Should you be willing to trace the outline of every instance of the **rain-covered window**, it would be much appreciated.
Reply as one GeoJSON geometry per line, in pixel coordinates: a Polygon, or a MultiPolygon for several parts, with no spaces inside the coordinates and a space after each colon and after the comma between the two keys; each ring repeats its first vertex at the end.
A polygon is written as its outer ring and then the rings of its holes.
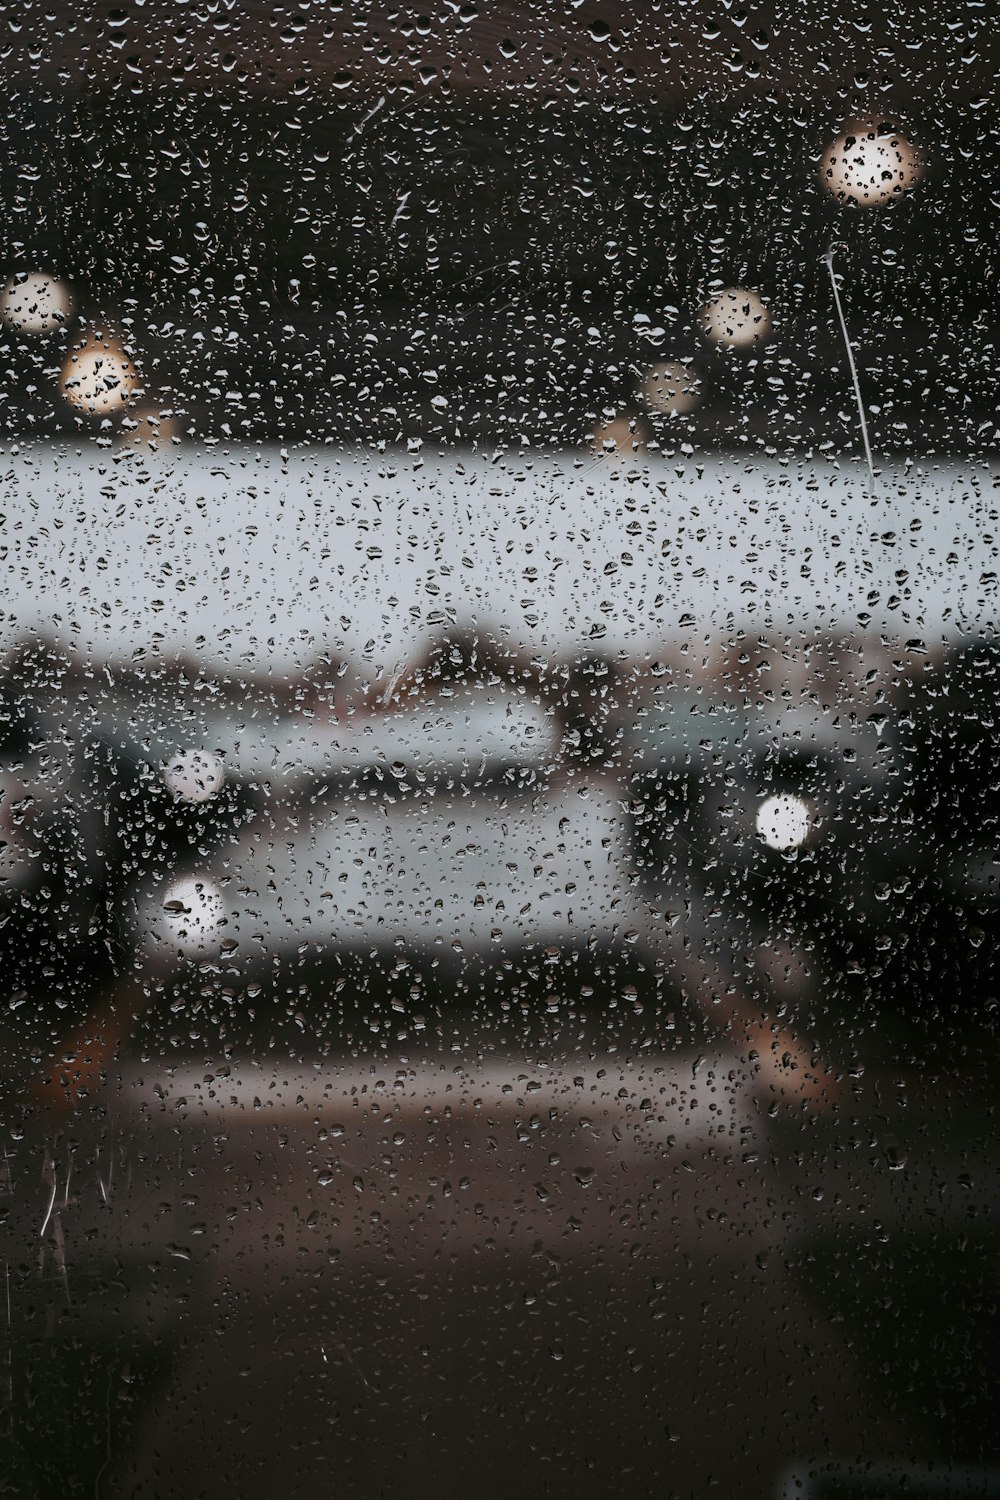
{"type": "Polygon", "coordinates": [[[997,28],[990,6],[661,5],[284,3],[149,0],[120,8],[27,0],[0,17],[5,101],[0,158],[0,1493],[37,1500],[325,1496],[861,1500],[1000,1495],[997,1136],[1000,747],[997,28]]]}

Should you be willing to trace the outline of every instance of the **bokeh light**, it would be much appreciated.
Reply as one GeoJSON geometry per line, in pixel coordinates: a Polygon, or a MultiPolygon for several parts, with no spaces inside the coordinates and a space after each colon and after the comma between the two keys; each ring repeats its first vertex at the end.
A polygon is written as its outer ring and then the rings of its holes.
{"type": "Polygon", "coordinates": [[[900,197],[919,182],[924,170],[920,152],[899,132],[875,123],[855,122],[831,143],[823,153],[820,169],[821,180],[827,189],[842,202],[865,207],[882,206],[900,197]]]}
{"type": "Polygon", "coordinates": [[[0,316],[5,324],[18,332],[34,336],[44,336],[65,326],[73,315],[73,299],[69,287],[57,278],[41,272],[17,273],[7,281],[0,296],[0,316]]]}
{"type": "Polygon", "coordinates": [[[164,894],[163,901],[164,928],[168,936],[183,952],[196,952],[203,948],[215,935],[225,916],[225,905],[221,890],[212,880],[195,877],[188,877],[175,881],[164,894]]]}
{"type": "Polygon", "coordinates": [[[202,803],[208,801],[220,791],[224,783],[225,771],[223,763],[219,756],[203,750],[187,750],[178,753],[165,763],[163,770],[163,781],[169,791],[179,800],[192,803],[202,803]]]}
{"type": "Polygon", "coordinates": [[[720,347],[743,348],[765,342],[770,335],[772,327],[771,312],[758,291],[752,289],[729,287],[714,296],[703,306],[699,315],[699,324],[706,339],[720,347]]]}
{"type": "Polygon", "coordinates": [[[642,396],[651,410],[664,415],[681,415],[696,409],[701,402],[701,381],[695,372],[680,360],[660,362],[649,368],[642,382],[642,396]]]}
{"type": "Polygon", "coordinates": [[[139,391],[139,378],[134,360],[112,335],[96,330],[88,334],[85,341],[68,355],[62,369],[62,390],[65,398],[77,411],[93,415],[106,416],[118,410],[139,391]]]}
{"type": "Polygon", "coordinates": [[[771,848],[785,852],[801,846],[809,835],[811,819],[809,806],[802,798],[789,794],[780,794],[766,798],[757,809],[756,820],[756,830],[761,839],[771,848]]]}

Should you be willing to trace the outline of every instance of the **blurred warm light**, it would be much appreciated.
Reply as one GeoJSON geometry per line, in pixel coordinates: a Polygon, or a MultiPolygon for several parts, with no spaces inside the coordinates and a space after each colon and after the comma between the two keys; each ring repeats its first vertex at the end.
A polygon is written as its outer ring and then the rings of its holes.
{"type": "Polygon", "coordinates": [[[215,934],[225,915],[225,904],[219,887],[212,881],[194,877],[189,877],[174,882],[163,896],[163,908],[166,930],[170,937],[184,952],[198,951],[215,934]]]}
{"type": "Polygon", "coordinates": [[[872,122],[854,122],[826,149],[821,160],[820,175],[825,187],[841,201],[869,207],[881,206],[899,197],[919,182],[923,172],[923,165],[919,151],[898,132],[872,122]]]}
{"type": "Polygon", "coordinates": [[[667,415],[680,415],[697,409],[701,399],[701,382],[697,375],[686,365],[680,361],[668,361],[653,365],[647,372],[642,383],[642,394],[648,406],[654,411],[667,415]]]}
{"type": "Polygon", "coordinates": [[[593,442],[599,453],[607,455],[635,453],[643,449],[648,441],[648,435],[643,425],[634,417],[619,415],[600,422],[595,426],[593,433],[593,442]]]}
{"type": "Polygon", "coordinates": [[[163,766],[163,780],[168,790],[180,800],[192,803],[203,803],[215,796],[222,788],[225,777],[224,765],[219,757],[207,751],[188,750],[176,754],[163,766]]]}
{"type": "Polygon", "coordinates": [[[95,330],[89,334],[83,344],[68,355],[62,370],[62,391],[67,401],[78,411],[93,415],[107,415],[120,409],[139,389],[138,375],[134,361],[113,336],[95,330]]]}
{"type": "Polygon", "coordinates": [[[699,321],[704,336],[714,344],[741,349],[766,341],[770,334],[772,323],[770,311],[757,291],[744,288],[726,288],[707,302],[700,312],[699,321]]]}
{"type": "Polygon", "coordinates": [[[810,829],[810,808],[802,798],[788,794],[770,796],[759,805],[756,816],[756,829],[758,834],[768,846],[780,851],[789,851],[800,846],[807,839],[810,829]]]}
{"type": "Polygon", "coordinates": [[[21,333],[38,336],[50,333],[65,325],[73,315],[73,301],[69,287],[57,278],[39,272],[19,273],[7,281],[0,296],[0,317],[8,326],[21,333]]]}
{"type": "Polygon", "coordinates": [[[180,423],[173,412],[150,406],[143,406],[136,410],[131,417],[123,421],[120,439],[122,446],[139,450],[157,450],[171,445],[180,438],[180,423]]]}

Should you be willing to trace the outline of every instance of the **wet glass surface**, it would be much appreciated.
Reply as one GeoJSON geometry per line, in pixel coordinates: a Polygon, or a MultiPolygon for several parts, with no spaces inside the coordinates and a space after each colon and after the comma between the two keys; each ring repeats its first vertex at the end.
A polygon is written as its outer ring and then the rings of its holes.
{"type": "Polygon", "coordinates": [[[1000,653],[997,620],[996,36],[985,6],[849,16],[776,4],[752,11],[452,6],[424,15],[373,5],[67,7],[7,16],[0,412],[0,975],[0,1493],[30,1497],[602,1495],[822,1500],[999,1494],[996,1086],[1000,653]]]}

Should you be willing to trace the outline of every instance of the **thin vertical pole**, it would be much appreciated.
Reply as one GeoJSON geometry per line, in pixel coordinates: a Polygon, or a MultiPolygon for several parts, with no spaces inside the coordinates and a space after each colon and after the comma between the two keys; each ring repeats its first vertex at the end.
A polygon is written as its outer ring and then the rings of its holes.
{"type": "Polygon", "coordinates": [[[835,244],[832,240],[824,257],[829,273],[836,308],[842,333],[854,389],[863,439],[865,454],[871,478],[874,484],[876,479],[869,439],[867,424],[857,369],[846,323],[834,269],[835,244]]]}

